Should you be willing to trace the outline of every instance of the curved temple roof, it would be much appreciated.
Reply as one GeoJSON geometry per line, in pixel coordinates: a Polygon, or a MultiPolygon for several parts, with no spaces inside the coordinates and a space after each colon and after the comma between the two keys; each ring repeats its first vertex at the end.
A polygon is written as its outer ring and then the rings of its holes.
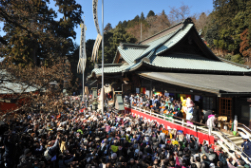
{"type": "MultiPolygon", "coordinates": [[[[204,43],[200,38],[193,24],[189,18],[186,20],[151,37],[138,44],[122,44],[118,46],[117,53],[112,64],[108,67],[104,67],[104,73],[108,74],[134,71],[141,67],[144,64],[152,67],[164,69],[168,70],[169,69],[192,70],[198,71],[198,70],[215,72],[216,71],[220,72],[239,73],[250,73],[251,71],[247,67],[241,66],[236,65],[223,61],[214,55],[212,52],[204,43]],[[199,45],[207,56],[204,56],[193,54],[180,53],[169,51],[176,46],[180,46],[178,44],[183,39],[189,36],[194,39],[198,38],[197,39],[197,45],[199,45]],[[120,66],[114,66],[116,65],[115,61],[117,57],[124,58],[122,59],[126,62],[120,66]]],[[[102,73],[102,68],[94,68],[91,76],[95,75],[99,77],[102,73]]]]}

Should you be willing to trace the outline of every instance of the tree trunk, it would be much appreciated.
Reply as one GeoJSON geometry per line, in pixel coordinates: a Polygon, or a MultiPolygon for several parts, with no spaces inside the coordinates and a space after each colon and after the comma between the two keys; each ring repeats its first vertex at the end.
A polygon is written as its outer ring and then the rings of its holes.
{"type": "Polygon", "coordinates": [[[38,46],[36,42],[33,50],[33,60],[34,66],[37,66],[37,54],[38,46]]]}

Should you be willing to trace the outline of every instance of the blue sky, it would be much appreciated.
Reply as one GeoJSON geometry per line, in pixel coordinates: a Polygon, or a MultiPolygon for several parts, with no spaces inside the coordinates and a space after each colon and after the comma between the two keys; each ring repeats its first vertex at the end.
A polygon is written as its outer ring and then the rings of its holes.
{"type": "MultiPolygon", "coordinates": [[[[211,12],[213,9],[213,0],[104,0],[104,25],[111,23],[113,28],[117,25],[119,21],[129,20],[133,19],[136,15],[140,15],[142,11],[146,17],[147,13],[152,10],[157,14],[161,13],[163,9],[168,14],[172,6],[177,8],[184,4],[190,6],[190,14],[205,12],[211,12]]],[[[86,26],[87,26],[86,36],[86,40],[91,39],[96,39],[97,34],[93,19],[92,8],[92,0],[76,0],[82,7],[84,13],[86,26]]],[[[100,30],[102,30],[102,0],[99,0],[98,5],[98,15],[100,30]]],[[[76,28],[77,36],[75,41],[78,45],[80,42],[80,27],[76,28]]]]}
{"type": "MultiPolygon", "coordinates": [[[[111,23],[113,28],[117,25],[119,21],[129,20],[133,19],[136,15],[140,15],[142,11],[146,16],[151,9],[157,14],[161,13],[163,9],[168,14],[171,7],[179,8],[182,4],[190,6],[190,14],[205,12],[207,13],[213,11],[213,0],[104,0],[104,25],[111,23]]],[[[92,0],[76,0],[82,7],[83,13],[84,11],[83,18],[85,15],[85,21],[87,28],[86,36],[86,40],[91,39],[96,39],[97,34],[93,19],[92,10],[92,0]]],[[[100,30],[102,29],[102,0],[99,0],[98,5],[98,14],[100,30]]],[[[77,34],[77,38],[74,40],[78,45],[80,42],[80,30],[79,25],[75,30],[77,34]]],[[[54,3],[52,0],[50,7],[55,9],[54,3]]],[[[0,27],[2,28],[3,24],[1,22],[0,27]]],[[[0,34],[3,35],[2,29],[0,34]]]]}

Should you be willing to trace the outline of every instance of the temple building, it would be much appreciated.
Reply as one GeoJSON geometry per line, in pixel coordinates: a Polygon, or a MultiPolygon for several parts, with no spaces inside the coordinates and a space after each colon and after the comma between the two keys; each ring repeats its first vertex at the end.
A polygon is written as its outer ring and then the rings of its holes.
{"type": "MultiPolygon", "coordinates": [[[[220,116],[227,116],[233,119],[234,115],[237,115],[239,122],[249,125],[251,119],[249,98],[251,98],[251,70],[246,66],[227,61],[214,55],[214,54],[205,44],[199,35],[191,19],[189,18],[181,22],[150,37],[136,44],[121,43],[117,48],[117,52],[112,63],[105,64],[104,71],[105,84],[112,84],[113,91],[122,91],[124,95],[132,93],[144,93],[149,96],[160,93],[173,97],[177,100],[181,96],[191,97],[193,101],[198,103],[203,110],[215,110],[220,116]]],[[[89,78],[96,79],[100,82],[102,73],[101,65],[95,65],[89,78]]]]}

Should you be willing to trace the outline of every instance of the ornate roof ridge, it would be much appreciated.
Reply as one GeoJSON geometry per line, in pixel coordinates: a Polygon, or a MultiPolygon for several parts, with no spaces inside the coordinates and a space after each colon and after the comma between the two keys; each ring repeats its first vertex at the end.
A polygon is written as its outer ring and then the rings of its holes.
{"type": "Polygon", "coordinates": [[[190,18],[188,18],[180,22],[165,29],[161,31],[156,33],[153,35],[149,37],[148,37],[145,39],[139,42],[138,44],[140,44],[147,40],[151,39],[151,38],[160,34],[166,31],[175,27],[179,25],[184,24],[192,23],[193,25],[192,19],[190,18]]]}

